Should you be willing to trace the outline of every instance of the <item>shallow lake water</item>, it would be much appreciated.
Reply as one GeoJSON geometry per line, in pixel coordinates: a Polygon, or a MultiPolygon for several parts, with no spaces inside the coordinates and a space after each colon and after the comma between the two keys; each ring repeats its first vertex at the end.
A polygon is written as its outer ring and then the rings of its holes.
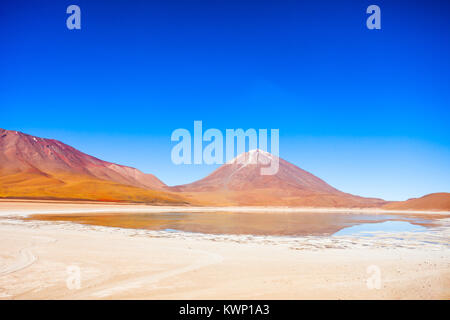
{"type": "Polygon", "coordinates": [[[153,213],[100,213],[36,215],[29,216],[26,220],[67,221],[83,224],[128,228],[154,230],[162,230],[172,232],[194,232],[212,234],[235,234],[291,236],[316,235],[345,235],[384,231],[391,232],[421,231],[436,224],[437,219],[447,217],[442,215],[398,214],[378,214],[331,212],[301,212],[281,213],[217,212],[211,213],[187,212],[153,213]]]}
{"type": "Polygon", "coordinates": [[[426,227],[408,222],[404,221],[384,221],[386,222],[366,223],[358,224],[353,226],[344,228],[340,230],[333,235],[338,236],[349,235],[366,236],[370,236],[382,232],[396,233],[407,232],[419,232],[428,230],[426,227]]]}

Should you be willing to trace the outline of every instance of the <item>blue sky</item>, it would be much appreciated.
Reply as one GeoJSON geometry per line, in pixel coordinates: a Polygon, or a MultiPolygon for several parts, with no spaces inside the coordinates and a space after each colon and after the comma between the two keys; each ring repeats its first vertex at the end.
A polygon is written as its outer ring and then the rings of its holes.
{"type": "Polygon", "coordinates": [[[440,1],[236,1],[230,0],[186,1],[2,1],[0,8],[0,127],[60,140],[101,159],[137,167],[145,172],[154,173],[169,185],[191,182],[211,172],[216,166],[187,165],[175,166],[170,162],[171,132],[178,128],[193,129],[193,120],[202,120],[205,128],[280,128],[280,156],[325,180],[341,190],[355,194],[401,200],[434,192],[450,192],[450,36],[449,3],[440,1]],[[367,30],[365,10],[372,3],[381,7],[382,30],[367,30]],[[66,25],[66,9],[72,3],[81,7],[81,30],[67,30],[66,25]]]}

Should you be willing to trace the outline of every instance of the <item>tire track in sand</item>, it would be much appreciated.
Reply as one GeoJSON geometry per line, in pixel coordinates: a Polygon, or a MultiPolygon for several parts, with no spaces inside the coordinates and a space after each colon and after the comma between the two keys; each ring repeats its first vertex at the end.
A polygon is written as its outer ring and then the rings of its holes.
{"type": "Polygon", "coordinates": [[[34,263],[37,259],[37,258],[32,252],[29,248],[24,248],[19,250],[19,254],[17,259],[10,264],[5,266],[2,268],[0,268],[0,276],[2,276],[16,272],[26,268],[34,263]]]}
{"type": "MultiPolygon", "coordinates": [[[[18,253],[18,257],[11,264],[1,267],[0,268],[0,276],[4,276],[24,269],[30,266],[39,259],[30,249],[37,245],[34,241],[30,246],[20,249],[18,253]]],[[[42,239],[44,238],[48,241],[43,242],[46,243],[56,242],[56,239],[45,237],[38,237],[42,239]]]]}

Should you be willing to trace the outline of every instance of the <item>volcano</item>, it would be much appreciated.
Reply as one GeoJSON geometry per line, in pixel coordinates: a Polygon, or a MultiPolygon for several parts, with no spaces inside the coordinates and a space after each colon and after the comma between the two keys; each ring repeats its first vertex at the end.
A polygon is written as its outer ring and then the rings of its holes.
{"type": "Polygon", "coordinates": [[[282,159],[262,150],[256,149],[242,154],[220,167],[205,178],[189,184],[172,187],[174,191],[182,192],[191,198],[199,201],[224,205],[268,205],[322,207],[377,207],[386,203],[383,199],[365,198],[342,192],[331,186],[321,179],[306,171],[282,159]],[[278,171],[272,175],[264,175],[262,170],[274,161],[278,161],[278,171]]]}

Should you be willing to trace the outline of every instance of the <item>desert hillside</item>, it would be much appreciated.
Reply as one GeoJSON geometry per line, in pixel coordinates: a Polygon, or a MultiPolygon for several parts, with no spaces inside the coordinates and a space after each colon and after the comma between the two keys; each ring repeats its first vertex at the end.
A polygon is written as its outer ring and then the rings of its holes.
{"type": "Polygon", "coordinates": [[[404,201],[392,202],[387,204],[383,206],[383,209],[397,210],[431,210],[450,211],[450,193],[432,193],[424,196],[420,198],[415,198],[404,201]]]}
{"type": "Polygon", "coordinates": [[[0,198],[53,199],[140,202],[170,204],[183,204],[187,202],[180,196],[161,189],[166,185],[153,175],[143,173],[136,169],[104,161],[81,152],[57,140],[36,137],[19,132],[0,129],[0,198]]]}

